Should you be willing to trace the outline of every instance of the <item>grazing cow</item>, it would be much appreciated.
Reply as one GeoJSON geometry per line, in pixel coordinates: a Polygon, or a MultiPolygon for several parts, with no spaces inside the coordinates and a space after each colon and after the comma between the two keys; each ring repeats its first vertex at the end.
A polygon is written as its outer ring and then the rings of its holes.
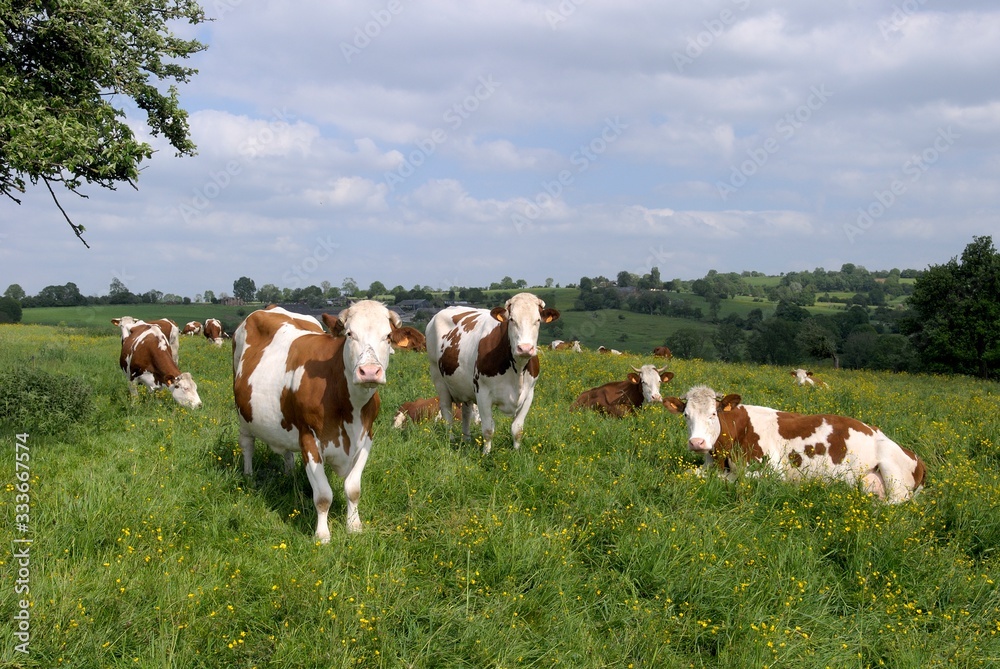
{"type": "Polygon", "coordinates": [[[795,377],[798,385],[801,386],[808,386],[829,388],[829,385],[824,381],[813,375],[814,372],[799,368],[791,371],[791,375],[795,377]]]}
{"type": "Polygon", "coordinates": [[[771,408],[741,404],[741,396],[734,394],[719,396],[708,386],[696,386],[688,391],[684,398],[668,397],[663,402],[670,412],[683,414],[687,422],[689,451],[704,454],[706,470],[713,465],[732,479],[732,461],[763,461],[766,457],[769,467],[788,480],[810,478],[838,479],[852,485],[860,481],[866,491],[895,503],[907,500],[922,487],[925,477],[925,465],[913,452],[898,445],[879,430],[853,418],[829,414],[809,415],[779,411],[771,408]]]}
{"type": "Polygon", "coordinates": [[[401,326],[393,331],[392,338],[392,343],[395,348],[418,352],[422,352],[426,351],[426,344],[425,335],[417,329],[410,326],[401,326]]]}
{"type": "MultiPolygon", "coordinates": [[[[408,419],[411,423],[423,422],[432,419],[439,421],[443,420],[440,409],[440,402],[437,396],[430,398],[424,398],[402,403],[394,417],[393,426],[398,429],[402,429],[406,424],[408,419]]],[[[462,406],[457,404],[453,407],[452,420],[461,420],[462,406]]],[[[477,406],[472,403],[471,407],[473,414],[472,421],[478,424],[480,420],[477,406]]]]}
{"type": "Polygon", "coordinates": [[[223,338],[228,336],[225,333],[219,320],[214,318],[210,318],[205,321],[203,331],[205,337],[211,341],[217,346],[221,346],[223,343],[223,338]]]}
{"type": "Polygon", "coordinates": [[[313,495],[317,516],[315,535],[324,544],[330,540],[328,515],[333,493],[323,465],[328,462],[343,480],[347,506],[347,531],[358,532],[363,528],[358,509],[361,487],[361,477],[372,444],[373,424],[381,407],[377,387],[384,384],[391,349],[390,334],[400,323],[399,316],[376,301],[362,300],[341,311],[337,317],[322,314],[328,333],[315,318],[276,307],[252,312],[237,329],[233,339],[233,391],[239,418],[239,443],[243,453],[245,476],[251,476],[255,437],[283,456],[286,474],[292,470],[295,452],[300,452],[313,495]]]}
{"type": "Polygon", "coordinates": [[[574,352],[582,352],[582,348],[578,340],[569,341],[569,342],[557,339],[552,341],[550,345],[552,350],[570,350],[574,352]]]}
{"type": "Polygon", "coordinates": [[[137,395],[137,382],[140,382],[152,391],[165,387],[169,389],[174,400],[182,406],[194,409],[201,407],[202,403],[197,392],[197,385],[189,372],[180,372],[170,350],[170,343],[160,327],[155,324],[138,321],[129,326],[127,332],[124,324],[119,364],[128,379],[130,394],[137,395]]]}
{"type": "Polygon", "coordinates": [[[658,346],[653,349],[652,353],[654,357],[662,357],[670,360],[673,356],[671,351],[668,347],[664,346],[658,346]]]}
{"type": "Polygon", "coordinates": [[[610,349],[605,347],[602,345],[597,348],[599,353],[605,354],[622,355],[622,352],[615,349],[610,349]]]}
{"type": "Polygon", "coordinates": [[[191,321],[186,324],[181,333],[181,334],[191,336],[199,334],[202,332],[203,327],[201,323],[197,321],[191,321]]]}
{"type": "Polygon", "coordinates": [[[647,364],[640,368],[632,367],[634,371],[629,373],[625,381],[612,382],[587,390],[580,394],[571,406],[571,410],[588,408],[604,414],[620,418],[635,413],[646,403],[662,404],[660,392],[661,383],[669,382],[674,376],[673,372],[666,371],[665,367],[657,369],[654,364],[647,364]]]}
{"type": "MultiPolygon", "coordinates": [[[[455,402],[463,403],[463,437],[470,439],[471,403],[475,402],[480,413],[484,444],[483,455],[490,453],[495,426],[491,409],[495,406],[503,413],[513,417],[511,427],[514,449],[520,448],[525,419],[532,402],[535,383],[540,370],[537,343],[540,325],[557,320],[560,313],[531,293],[520,293],[510,298],[503,306],[490,310],[465,307],[451,307],[440,311],[432,319],[426,329],[430,374],[438,393],[441,406],[450,406],[455,402]]],[[[442,412],[451,439],[452,412],[442,412]]]]}
{"type": "MultiPolygon", "coordinates": [[[[179,365],[179,329],[176,323],[168,319],[160,319],[147,322],[149,323],[157,325],[166,337],[168,342],[174,364],[179,365]]],[[[145,321],[129,316],[111,319],[112,324],[119,327],[121,330],[122,341],[127,337],[131,328],[138,324],[147,323],[145,321]]]]}

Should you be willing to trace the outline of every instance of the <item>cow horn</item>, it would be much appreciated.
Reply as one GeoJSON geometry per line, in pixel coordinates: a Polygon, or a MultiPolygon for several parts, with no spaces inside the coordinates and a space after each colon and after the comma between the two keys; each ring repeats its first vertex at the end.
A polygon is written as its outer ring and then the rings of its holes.
{"type": "Polygon", "coordinates": [[[636,366],[631,366],[632,369],[636,372],[640,372],[642,371],[641,368],[635,367],[636,366]]]}

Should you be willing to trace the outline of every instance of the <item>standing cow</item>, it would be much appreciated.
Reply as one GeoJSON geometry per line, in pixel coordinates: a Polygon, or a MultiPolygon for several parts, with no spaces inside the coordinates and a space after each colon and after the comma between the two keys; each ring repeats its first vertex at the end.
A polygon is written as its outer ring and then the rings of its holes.
{"type": "Polygon", "coordinates": [[[666,371],[666,367],[658,369],[651,363],[640,368],[632,367],[634,371],[629,373],[624,381],[611,382],[585,391],[579,395],[571,406],[571,410],[588,408],[603,414],[620,418],[635,413],[646,403],[663,404],[660,392],[661,383],[669,382],[674,376],[673,372],[666,371]]]}
{"type": "Polygon", "coordinates": [[[172,353],[169,340],[157,324],[138,321],[128,323],[129,317],[124,317],[119,320],[123,332],[119,364],[128,379],[130,394],[137,395],[137,383],[141,383],[153,391],[167,387],[175,401],[182,406],[194,409],[201,407],[202,403],[197,392],[197,386],[190,373],[180,371],[172,353]]]}
{"type": "MultiPolygon", "coordinates": [[[[476,403],[480,414],[484,444],[483,454],[490,454],[495,426],[492,409],[495,405],[503,414],[513,416],[511,428],[514,448],[520,447],[525,419],[532,402],[535,384],[540,369],[537,346],[540,324],[556,321],[560,313],[531,293],[519,293],[508,300],[505,305],[491,310],[462,307],[451,307],[440,311],[432,319],[426,329],[430,374],[438,393],[441,406],[450,406],[455,402],[463,403],[463,437],[470,439],[471,402],[476,403]]],[[[443,415],[451,439],[452,413],[445,411],[443,415]]]]}
{"type": "MultiPolygon", "coordinates": [[[[148,322],[151,324],[157,325],[166,337],[171,353],[174,365],[179,365],[179,330],[177,324],[169,319],[156,319],[148,322]]],[[[147,322],[130,316],[125,316],[118,318],[111,319],[112,324],[120,328],[122,341],[128,336],[131,329],[136,325],[145,323],[147,322]]]]}
{"type": "Polygon", "coordinates": [[[228,336],[224,331],[221,323],[218,319],[210,318],[204,322],[203,332],[205,337],[211,341],[217,346],[221,347],[223,343],[223,338],[228,336]]]}
{"type": "Polygon", "coordinates": [[[252,312],[237,329],[233,339],[233,390],[239,417],[239,442],[244,458],[244,475],[251,476],[255,437],[268,444],[271,449],[283,456],[286,473],[292,469],[295,452],[300,452],[313,495],[317,516],[315,535],[323,544],[330,540],[328,516],[333,494],[324,467],[327,462],[343,480],[347,506],[347,530],[354,533],[363,530],[358,508],[361,489],[361,477],[372,444],[373,424],[381,407],[377,388],[386,383],[386,371],[391,350],[390,335],[400,324],[399,316],[377,301],[363,300],[341,311],[337,317],[323,314],[328,333],[315,318],[276,307],[252,312]]]}
{"type": "Polygon", "coordinates": [[[913,452],[898,445],[879,430],[853,418],[828,414],[808,415],[779,411],[772,408],[741,404],[741,397],[736,394],[721,396],[707,386],[696,386],[688,391],[684,398],[668,397],[663,403],[671,412],[682,414],[686,420],[689,434],[688,449],[704,455],[706,469],[714,465],[730,479],[732,460],[760,462],[766,458],[769,466],[786,479],[819,478],[841,480],[852,485],[860,481],[866,491],[895,503],[907,500],[922,486],[925,478],[925,465],[913,452]]]}

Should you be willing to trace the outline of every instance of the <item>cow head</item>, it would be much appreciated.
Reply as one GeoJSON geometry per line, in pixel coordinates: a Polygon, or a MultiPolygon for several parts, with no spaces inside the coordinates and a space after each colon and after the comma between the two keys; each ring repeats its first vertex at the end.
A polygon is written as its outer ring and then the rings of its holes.
{"type": "Polygon", "coordinates": [[[178,376],[168,380],[167,385],[175,401],[182,406],[192,409],[198,409],[203,405],[197,391],[197,385],[193,378],[189,372],[183,372],[178,376]]]}
{"type": "Polygon", "coordinates": [[[804,369],[799,368],[791,371],[791,375],[795,376],[797,381],[799,385],[806,385],[808,377],[812,377],[812,372],[804,369]]]}
{"type": "Polygon", "coordinates": [[[324,313],[322,318],[333,336],[346,336],[345,350],[345,368],[352,374],[351,379],[353,383],[368,387],[385,384],[389,357],[392,351],[391,338],[393,331],[401,326],[401,317],[381,303],[370,300],[362,300],[341,311],[336,318],[324,313]]]}
{"type": "Polygon", "coordinates": [[[666,371],[665,367],[658,369],[652,364],[647,364],[640,368],[632,367],[634,372],[628,374],[628,379],[630,383],[637,384],[641,384],[645,404],[652,402],[659,403],[663,402],[660,392],[661,383],[669,382],[674,376],[673,372],[666,371]]]}
{"type": "Polygon", "coordinates": [[[121,336],[123,340],[128,337],[131,330],[134,326],[144,322],[131,316],[123,316],[123,317],[111,319],[111,323],[121,329],[121,336]]]}
{"type": "Polygon", "coordinates": [[[722,431],[718,413],[732,411],[741,403],[741,397],[737,394],[730,394],[723,397],[707,386],[697,386],[690,389],[683,398],[669,397],[663,400],[664,406],[673,413],[683,415],[686,421],[689,435],[688,446],[689,450],[700,453],[707,453],[712,451],[722,431]]]}
{"type": "Polygon", "coordinates": [[[537,355],[537,342],[541,323],[553,322],[559,318],[559,312],[553,308],[545,308],[545,302],[531,293],[519,293],[508,300],[503,307],[496,307],[491,312],[491,316],[499,322],[508,324],[508,336],[513,356],[517,359],[526,359],[537,355]]]}

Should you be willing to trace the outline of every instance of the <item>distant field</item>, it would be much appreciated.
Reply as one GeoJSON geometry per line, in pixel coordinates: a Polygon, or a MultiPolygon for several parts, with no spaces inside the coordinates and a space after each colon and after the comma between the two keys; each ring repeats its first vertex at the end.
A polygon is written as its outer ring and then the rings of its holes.
{"type": "Polygon", "coordinates": [[[203,322],[206,318],[217,318],[222,322],[226,332],[230,332],[237,327],[245,315],[263,305],[250,305],[238,307],[209,304],[172,305],[162,304],[138,304],[134,305],[104,305],[73,307],[53,307],[24,309],[22,320],[24,324],[59,325],[86,328],[112,328],[111,319],[126,315],[148,320],[163,318],[168,318],[182,325],[194,320],[203,322]]]}

